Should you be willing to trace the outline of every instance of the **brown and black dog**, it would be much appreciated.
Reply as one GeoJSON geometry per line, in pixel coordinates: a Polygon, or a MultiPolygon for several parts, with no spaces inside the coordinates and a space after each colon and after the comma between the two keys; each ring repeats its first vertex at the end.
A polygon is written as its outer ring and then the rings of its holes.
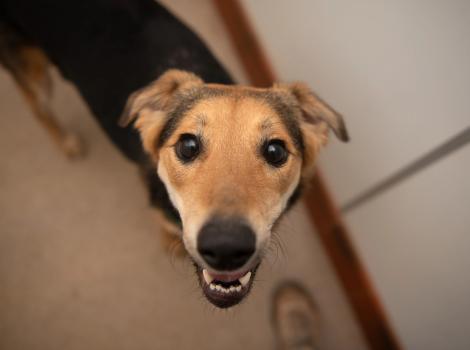
{"type": "Polygon", "coordinates": [[[71,157],[80,154],[80,144],[75,137],[61,128],[51,114],[47,101],[49,82],[46,69],[49,61],[57,65],[64,77],[75,83],[97,120],[119,149],[142,170],[148,186],[151,202],[161,213],[162,225],[182,240],[189,256],[194,262],[201,287],[208,300],[218,307],[229,307],[240,302],[248,293],[271,236],[272,228],[298,196],[303,185],[311,176],[317,154],[327,141],[330,128],[344,142],[348,136],[341,116],[319,98],[304,83],[280,84],[264,89],[236,85],[198,37],[161,6],[151,0],[34,0],[0,0],[0,61],[12,74],[38,117],[64,152],[71,157]]]}

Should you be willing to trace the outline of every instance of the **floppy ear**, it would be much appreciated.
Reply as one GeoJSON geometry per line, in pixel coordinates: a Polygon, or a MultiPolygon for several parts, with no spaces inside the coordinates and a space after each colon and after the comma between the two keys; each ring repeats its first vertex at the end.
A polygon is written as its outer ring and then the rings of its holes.
{"type": "Polygon", "coordinates": [[[344,142],[350,141],[342,116],[319,97],[304,83],[298,82],[297,83],[277,85],[277,87],[288,91],[295,100],[301,112],[300,128],[304,137],[304,167],[306,173],[310,173],[310,171],[313,167],[316,156],[320,148],[326,144],[328,140],[328,131],[332,130],[339,139],[344,142]]]}
{"type": "Polygon", "coordinates": [[[349,141],[348,133],[342,116],[312,91],[306,84],[299,82],[285,85],[283,87],[288,89],[290,93],[294,96],[298,103],[303,115],[303,122],[314,125],[318,125],[324,122],[335,134],[341,141],[345,142],[349,141]]]}
{"type": "Polygon", "coordinates": [[[154,146],[166,119],[166,114],[172,106],[173,98],[175,94],[184,90],[203,84],[202,80],[192,73],[175,69],[171,69],[162,74],[157,80],[131,94],[128,99],[126,105],[118,123],[122,127],[128,126],[132,121],[136,120],[134,127],[139,130],[144,148],[149,153],[153,150],[154,146]]]}

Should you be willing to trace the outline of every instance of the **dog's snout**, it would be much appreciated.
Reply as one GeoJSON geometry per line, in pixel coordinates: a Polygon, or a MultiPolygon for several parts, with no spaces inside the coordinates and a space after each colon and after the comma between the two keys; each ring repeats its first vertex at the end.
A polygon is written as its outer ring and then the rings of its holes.
{"type": "Polygon", "coordinates": [[[256,248],[256,237],[250,226],[242,220],[238,219],[213,219],[203,226],[199,234],[197,244],[199,253],[208,265],[213,268],[219,270],[234,270],[244,265],[254,253],[256,248]]]}

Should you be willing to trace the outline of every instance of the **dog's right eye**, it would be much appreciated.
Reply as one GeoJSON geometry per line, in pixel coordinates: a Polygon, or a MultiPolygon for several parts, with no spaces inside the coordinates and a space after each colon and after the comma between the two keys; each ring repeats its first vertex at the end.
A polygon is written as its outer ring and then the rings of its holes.
{"type": "Polygon", "coordinates": [[[175,152],[178,158],[185,163],[193,161],[200,153],[200,142],[197,136],[190,134],[181,134],[180,138],[175,146],[175,152]]]}
{"type": "Polygon", "coordinates": [[[281,140],[277,139],[273,139],[265,143],[263,147],[263,155],[266,161],[271,165],[275,167],[281,167],[287,160],[289,154],[285,147],[285,143],[281,140]]]}

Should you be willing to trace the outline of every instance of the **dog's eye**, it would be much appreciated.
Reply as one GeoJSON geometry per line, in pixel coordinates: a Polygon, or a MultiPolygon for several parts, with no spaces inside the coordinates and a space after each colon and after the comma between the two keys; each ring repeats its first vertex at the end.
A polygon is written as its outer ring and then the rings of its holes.
{"type": "Polygon", "coordinates": [[[188,162],[193,161],[197,157],[200,152],[200,144],[199,140],[196,135],[188,134],[182,134],[179,140],[175,146],[175,151],[178,158],[184,162],[188,162]]]}
{"type": "Polygon", "coordinates": [[[273,166],[278,167],[282,166],[287,160],[288,156],[288,152],[286,149],[285,144],[282,140],[274,139],[265,143],[263,150],[263,155],[266,160],[269,164],[273,166]]]}

